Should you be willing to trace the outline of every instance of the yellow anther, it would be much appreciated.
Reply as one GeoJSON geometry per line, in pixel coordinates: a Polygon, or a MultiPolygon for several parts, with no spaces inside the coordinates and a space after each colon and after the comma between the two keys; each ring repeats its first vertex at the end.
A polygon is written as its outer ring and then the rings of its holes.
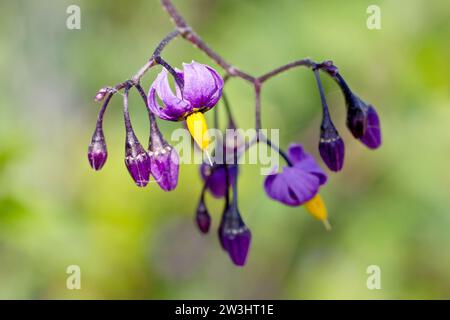
{"type": "Polygon", "coordinates": [[[312,199],[305,203],[305,207],[310,214],[314,217],[322,222],[327,230],[331,230],[331,226],[328,220],[327,208],[326,207],[324,202],[319,194],[315,195],[312,199]]]}
{"type": "Polygon", "coordinates": [[[209,146],[210,142],[210,138],[207,125],[206,120],[202,112],[195,112],[186,117],[186,122],[187,126],[190,133],[197,145],[203,150],[205,150],[209,146]]]}

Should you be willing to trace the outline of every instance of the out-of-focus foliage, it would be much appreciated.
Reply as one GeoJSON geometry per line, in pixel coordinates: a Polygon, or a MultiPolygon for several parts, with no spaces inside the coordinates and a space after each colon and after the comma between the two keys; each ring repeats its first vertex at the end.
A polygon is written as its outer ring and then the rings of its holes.
{"type": "MultiPolygon", "coordinates": [[[[0,3],[0,70],[0,298],[291,298],[450,298],[450,165],[450,43],[450,4],[445,1],[398,1],[200,0],[175,2],[191,24],[210,45],[232,63],[256,75],[292,60],[308,56],[317,60],[332,59],[357,94],[377,107],[382,123],[384,145],[377,151],[370,151],[351,138],[344,126],[344,101],[335,83],[325,80],[327,96],[335,122],[346,141],[346,159],[343,172],[332,175],[322,194],[328,205],[334,231],[327,232],[301,208],[289,208],[267,199],[262,188],[263,179],[256,166],[245,166],[240,177],[240,209],[254,236],[247,267],[241,269],[234,267],[219,246],[216,232],[200,237],[192,221],[201,186],[197,165],[183,165],[179,185],[175,192],[165,193],[154,184],[142,190],[135,187],[123,164],[124,135],[120,96],[115,97],[106,116],[105,130],[110,156],[103,170],[95,173],[88,165],[86,152],[99,107],[92,98],[98,88],[125,80],[145,62],[160,39],[173,28],[157,0],[125,1],[41,1],[19,0],[0,3]],[[82,267],[82,290],[66,290],[66,267],[74,263],[82,267]],[[66,7],[72,3],[81,6],[82,30],[66,29],[66,7]],[[366,8],[373,3],[381,7],[382,30],[368,30],[366,8]],[[366,287],[368,265],[380,265],[382,289],[370,291],[366,287]]],[[[281,128],[282,147],[294,140],[304,143],[308,151],[317,154],[321,102],[310,71],[298,69],[270,81],[263,89],[263,127],[281,128]]],[[[225,87],[238,118],[239,125],[245,128],[253,126],[253,94],[249,85],[233,79],[225,87]]],[[[173,64],[195,60],[211,64],[210,60],[184,41],[176,40],[163,54],[173,64]]],[[[134,93],[131,99],[132,120],[143,143],[148,139],[147,116],[138,96],[134,93]]],[[[215,230],[223,204],[209,197],[215,230]]],[[[143,80],[147,88],[157,72],[153,69],[143,80]]],[[[179,124],[169,123],[161,125],[166,135],[179,124]]]]}

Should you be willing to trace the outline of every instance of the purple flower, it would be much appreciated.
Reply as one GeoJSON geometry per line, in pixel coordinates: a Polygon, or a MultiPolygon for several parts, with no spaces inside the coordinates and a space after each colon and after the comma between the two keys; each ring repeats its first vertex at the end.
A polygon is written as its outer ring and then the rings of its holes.
{"type": "Polygon", "coordinates": [[[360,139],[361,142],[371,149],[375,149],[379,147],[382,141],[381,134],[380,123],[378,115],[375,109],[369,105],[367,113],[367,125],[365,133],[360,139]]]}
{"type": "Polygon", "coordinates": [[[283,168],[281,172],[270,175],[266,177],[264,185],[267,195],[273,199],[290,206],[298,206],[303,204],[314,197],[319,190],[319,187],[327,182],[327,175],[318,165],[313,157],[309,154],[305,152],[300,144],[293,144],[289,146],[288,155],[290,165],[283,168]]]}
{"type": "Polygon", "coordinates": [[[132,178],[135,182],[137,186],[141,187],[145,187],[148,183],[150,179],[150,160],[148,155],[146,151],[142,146],[138,140],[136,136],[132,130],[127,130],[125,149],[125,163],[128,170],[132,178]]]}
{"type": "Polygon", "coordinates": [[[211,166],[207,163],[203,163],[200,167],[201,176],[207,185],[207,188],[211,193],[214,197],[219,198],[224,197],[227,191],[227,185],[226,172],[228,171],[229,177],[229,185],[233,185],[238,173],[238,169],[237,165],[228,165],[228,169],[227,171],[224,165],[219,165],[211,166]]]}
{"type": "Polygon", "coordinates": [[[238,266],[244,266],[246,262],[247,257],[251,241],[251,233],[244,223],[235,205],[231,205],[224,211],[219,229],[219,239],[222,247],[229,255],[234,264],[238,266]]]}
{"type": "Polygon", "coordinates": [[[342,169],[344,161],[345,148],[344,143],[342,139],[339,135],[332,122],[324,120],[321,126],[321,133],[319,145],[319,152],[323,160],[330,170],[334,171],[338,171],[342,169]]]}
{"type": "Polygon", "coordinates": [[[97,125],[96,129],[92,137],[91,143],[88,148],[88,159],[90,164],[93,169],[97,171],[101,169],[105,163],[107,159],[107,148],[103,131],[101,126],[97,125]]]}
{"type": "Polygon", "coordinates": [[[177,71],[184,85],[182,89],[175,81],[176,92],[175,95],[169,85],[167,69],[163,69],[156,78],[151,87],[148,96],[148,104],[151,111],[157,116],[162,119],[172,121],[179,121],[183,120],[189,115],[196,112],[204,112],[215,106],[221,97],[223,85],[223,79],[215,70],[208,66],[193,61],[191,64],[183,64],[183,71],[177,71]],[[161,99],[164,107],[159,105],[156,95],[161,99]]]}
{"type": "Polygon", "coordinates": [[[205,234],[209,231],[211,223],[211,217],[208,211],[206,206],[202,194],[202,197],[198,205],[196,213],[196,223],[200,231],[205,234]]]}

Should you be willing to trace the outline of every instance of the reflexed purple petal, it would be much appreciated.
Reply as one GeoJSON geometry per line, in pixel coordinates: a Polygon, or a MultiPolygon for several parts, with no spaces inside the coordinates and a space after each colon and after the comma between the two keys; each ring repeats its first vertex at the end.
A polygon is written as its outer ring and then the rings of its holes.
{"type": "Polygon", "coordinates": [[[320,184],[319,178],[315,175],[295,166],[293,167],[284,167],[282,172],[272,175],[266,177],[264,185],[265,190],[269,197],[287,205],[294,206],[298,206],[313,198],[318,192],[320,184]]]}
{"type": "Polygon", "coordinates": [[[301,169],[314,175],[319,179],[320,185],[326,184],[327,180],[327,176],[326,174],[317,163],[313,156],[304,151],[302,145],[298,144],[291,144],[288,149],[288,155],[289,159],[294,163],[294,167],[301,169]]]}
{"type": "Polygon", "coordinates": [[[334,137],[336,138],[326,140],[322,139],[319,144],[319,152],[323,160],[330,170],[334,171],[338,171],[342,169],[344,161],[345,148],[344,143],[340,136],[334,137]]]}
{"type": "Polygon", "coordinates": [[[375,109],[371,106],[369,106],[367,117],[367,128],[364,136],[359,140],[368,147],[372,149],[376,149],[380,146],[382,141],[381,134],[380,123],[378,115],[375,109]]]}
{"type": "Polygon", "coordinates": [[[149,91],[148,98],[148,104],[151,111],[160,118],[165,120],[176,121],[182,120],[184,115],[189,112],[192,111],[192,107],[189,101],[181,99],[179,95],[175,95],[172,91],[169,85],[168,78],[168,73],[164,68],[159,74],[153,83],[149,91]],[[162,101],[165,107],[160,106],[157,100],[156,93],[162,101]]]}
{"type": "Polygon", "coordinates": [[[150,157],[151,173],[161,188],[166,191],[170,191],[176,188],[178,180],[179,168],[179,157],[177,151],[170,146],[166,146],[166,147],[150,153],[150,157]]]}
{"type": "Polygon", "coordinates": [[[220,97],[221,92],[223,85],[223,81],[219,81],[220,77],[213,69],[199,63],[193,61],[193,62],[189,64],[183,63],[184,81],[183,98],[189,101],[194,109],[199,109],[208,106],[215,105],[220,97]]]}
{"type": "Polygon", "coordinates": [[[223,80],[215,70],[208,66],[195,62],[188,64],[183,64],[183,71],[176,69],[177,76],[183,79],[184,87],[181,93],[180,87],[175,83],[175,89],[176,93],[175,95],[169,85],[167,69],[163,69],[157,77],[150,88],[148,96],[148,104],[151,111],[160,118],[165,120],[176,121],[182,120],[188,115],[193,112],[200,111],[204,112],[216,105],[222,94],[223,80]],[[158,103],[157,96],[162,100],[163,106],[158,103]]]}
{"type": "Polygon", "coordinates": [[[222,91],[224,83],[223,79],[222,78],[215,70],[208,66],[205,67],[210,71],[214,78],[215,85],[215,89],[213,94],[210,97],[207,103],[203,106],[209,109],[213,107],[217,104],[220,99],[222,95],[222,91]]]}
{"type": "MultiPolygon", "coordinates": [[[[205,182],[207,181],[207,187],[208,189],[214,197],[219,198],[224,197],[227,191],[226,170],[224,166],[217,166],[213,168],[209,164],[203,163],[200,167],[200,172],[202,177],[205,182]]],[[[236,178],[238,171],[237,166],[233,165],[228,165],[229,180],[229,184],[232,185],[236,178]]]]}

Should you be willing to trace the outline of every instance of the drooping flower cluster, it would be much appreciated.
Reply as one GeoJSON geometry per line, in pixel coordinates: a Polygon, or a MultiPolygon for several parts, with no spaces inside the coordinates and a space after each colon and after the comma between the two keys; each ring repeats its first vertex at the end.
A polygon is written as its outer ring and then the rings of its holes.
{"type": "MultiPolygon", "coordinates": [[[[179,154],[164,138],[157,125],[156,117],[162,120],[177,122],[184,121],[195,143],[205,152],[210,143],[210,139],[204,113],[214,107],[222,97],[224,82],[220,75],[211,67],[195,62],[183,65],[183,70],[173,69],[167,63],[151,85],[147,96],[139,83],[128,82],[124,84],[124,95],[123,108],[126,135],[125,150],[125,163],[130,175],[138,187],[146,187],[152,176],[163,190],[170,191],[176,188],[178,182],[179,166],[179,154]],[[147,151],[140,143],[131,124],[128,108],[129,90],[135,87],[143,99],[149,113],[150,131],[149,145],[147,151]],[[175,92],[170,86],[169,75],[173,77],[175,92]]],[[[238,135],[234,135],[230,142],[227,136],[219,147],[224,155],[221,163],[201,163],[200,174],[204,183],[195,216],[195,221],[201,233],[208,233],[211,228],[212,219],[206,203],[206,195],[208,191],[215,199],[224,199],[224,207],[218,229],[218,235],[221,246],[235,265],[242,266],[246,264],[252,237],[250,230],[244,222],[238,207],[238,187],[239,170],[238,159],[247,149],[247,145],[240,140],[238,135]]],[[[301,144],[292,143],[285,152],[266,138],[257,132],[259,143],[265,143],[278,152],[285,162],[285,166],[280,169],[276,168],[264,179],[264,189],[268,197],[288,206],[303,206],[313,216],[324,223],[326,228],[330,229],[326,206],[320,194],[321,187],[327,182],[327,175],[318,164],[312,155],[306,152],[301,144]]],[[[347,107],[347,126],[354,137],[371,149],[378,148],[381,144],[380,122],[374,107],[365,103],[351,91],[338,70],[330,61],[312,65],[319,90],[323,114],[320,128],[319,153],[323,161],[332,172],[343,169],[345,149],[344,142],[332,121],[318,71],[324,71],[336,80],[344,95],[347,107]]],[[[105,101],[100,111],[88,153],[89,162],[93,169],[100,170],[105,164],[107,157],[107,149],[103,129],[103,115],[110,100],[116,89],[102,88],[95,96],[96,101],[105,101]]],[[[237,129],[227,99],[223,97],[229,121],[228,128],[237,129]]]]}

